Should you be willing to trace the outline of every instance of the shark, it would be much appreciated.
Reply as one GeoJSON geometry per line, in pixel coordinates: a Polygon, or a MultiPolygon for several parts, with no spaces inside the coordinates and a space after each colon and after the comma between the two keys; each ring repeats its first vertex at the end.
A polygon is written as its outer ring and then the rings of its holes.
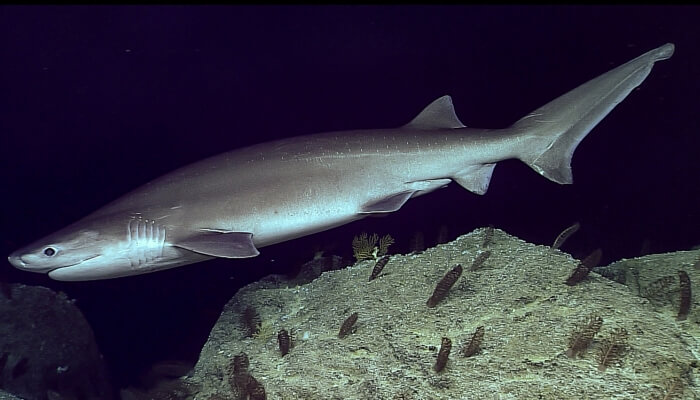
{"type": "Polygon", "coordinates": [[[397,128],[338,131],[286,138],[229,151],[180,168],[152,181],[113,201],[76,222],[9,255],[8,260],[17,269],[47,274],[52,279],[64,281],[100,280],[148,273],[217,258],[245,258],[258,256],[260,248],[336,227],[372,215],[396,212],[409,200],[441,188],[453,181],[475,194],[486,194],[496,163],[508,159],[519,159],[545,178],[560,184],[572,184],[571,160],[576,147],[597,124],[647,78],[655,62],[671,58],[675,45],[668,43],[643,54],[585,83],[529,113],[508,127],[501,129],[467,128],[457,116],[450,96],[443,96],[432,102],[408,123],[397,128]]]}

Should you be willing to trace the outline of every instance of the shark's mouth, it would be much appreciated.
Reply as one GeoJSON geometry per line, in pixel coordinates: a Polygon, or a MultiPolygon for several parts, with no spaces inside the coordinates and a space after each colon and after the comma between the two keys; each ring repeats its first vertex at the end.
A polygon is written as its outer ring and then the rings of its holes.
{"type": "Polygon", "coordinates": [[[23,260],[21,256],[9,255],[8,260],[12,265],[18,269],[30,272],[41,273],[50,273],[56,270],[66,268],[72,267],[83,263],[91,259],[98,257],[100,255],[95,255],[68,265],[58,266],[39,267],[23,260]]]}
{"type": "MultiPolygon", "coordinates": [[[[65,279],[67,270],[72,269],[70,268],[74,266],[68,266],[64,267],[56,268],[48,272],[48,276],[53,279],[56,280],[71,280],[69,279],[65,279]]],[[[70,273],[67,275],[71,275],[70,273]]]]}
{"type": "MultiPolygon", "coordinates": [[[[85,261],[90,260],[87,259],[75,264],[52,269],[53,270],[48,271],[48,276],[54,280],[65,281],[91,280],[91,278],[80,278],[85,276],[85,271],[89,270],[84,265],[85,261]]],[[[92,257],[91,259],[96,257],[92,257]]]]}
{"type": "Polygon", "coordinates": [[[52,273],[58,270],[62,270],[64,269],[73,267],[78,266],[84,263],[89,260],[99,257],[99,255],[96,255],[92,256],[77,262],[76,263],[58,267],[53,268],[42,271],[43,272],[47,272],[49,276],[53,278],[53,277],[52,273]]]}

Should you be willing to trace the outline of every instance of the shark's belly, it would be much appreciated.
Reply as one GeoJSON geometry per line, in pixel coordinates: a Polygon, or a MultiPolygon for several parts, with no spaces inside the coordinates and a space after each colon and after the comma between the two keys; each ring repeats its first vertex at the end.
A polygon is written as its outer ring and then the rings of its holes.
{"type": "Polygon", "coordinates": [[[328,179],[321,179],[317,177],[298,185],[291,183],[282,187],[260,187],[255,190],[250,190],[238,196],[232,201],[225,199],[207,203],[185,217],[191,220],[187,225],[199,225],[203,229],[219,229],[228,231],[251,232],[256,247],[261,247],[311,234],[336,227],[364,217],[360,212],[362,205],[374,198],[381,197],[384,193],[368,187],[358,187],[347,176],[343,184],[334,184],[328,179]]]}
{"type": "Polygon", "coordinates": [[[296,164],[293,169],[281,171],[275,176],[260,177],[256,182],[236,182],[229,185],[223,185],[220,191],[192,197],[195,201],[188,205],[182,216],[182,224],[196,228],[253,233],[253,241],[256,247],[262,247],[333,228],[364,217],[362,210],[365,205],[406,190],[407,185],[414,177],[395,171],[389,174],[390,167],[378,168],[361,168],[357,165],[345,165],[341,168],[336,166],[320,168],[316,165],[309,165],[307,170],[296,164]]]}

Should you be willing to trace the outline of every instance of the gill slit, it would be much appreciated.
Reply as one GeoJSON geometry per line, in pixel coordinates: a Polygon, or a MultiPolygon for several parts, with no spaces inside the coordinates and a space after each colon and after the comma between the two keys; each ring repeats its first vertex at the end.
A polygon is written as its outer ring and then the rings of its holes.
{"type": "Polygon", "coordinates": [[[132,217],[129,221],[127,226],[126,243],[127,256],[133,268],[141,267],[150,263],[163,256],[166,237],[166,228],[162,225],[156,224],[154,220],[145,219],[138,215],[132,217]]]}

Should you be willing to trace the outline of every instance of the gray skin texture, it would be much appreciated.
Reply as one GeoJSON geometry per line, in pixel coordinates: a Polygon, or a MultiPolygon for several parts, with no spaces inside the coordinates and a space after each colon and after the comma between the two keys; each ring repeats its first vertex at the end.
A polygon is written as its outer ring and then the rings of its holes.
{"type": "Polygon", "coordinates": [[[259,248],[336,227],[372,214],[396,211],[410,198],[429,193],[453,181],[478,195],[486,192],[497,161],[518,158],[549,180],[562,184],[573,183],[570,165],[575,148],[594,126],[647,77],[656,61],[667,59],[673,54],[674,44],[667,44],[650,51],[584,84],[530,113],[508,128],[495,130],[466,128],[457,118],[449,95],[436,99],[408,124],[395,129],[360,130],[324,133],[277,140],[227,152],[173,171],[112,202],[77,222],[10,255],[8,259],[16,268],[45,273],[56,280],[95,280],[146,273],[202,261],[213,257],[240,258],[257,256],[259,248]]]}

